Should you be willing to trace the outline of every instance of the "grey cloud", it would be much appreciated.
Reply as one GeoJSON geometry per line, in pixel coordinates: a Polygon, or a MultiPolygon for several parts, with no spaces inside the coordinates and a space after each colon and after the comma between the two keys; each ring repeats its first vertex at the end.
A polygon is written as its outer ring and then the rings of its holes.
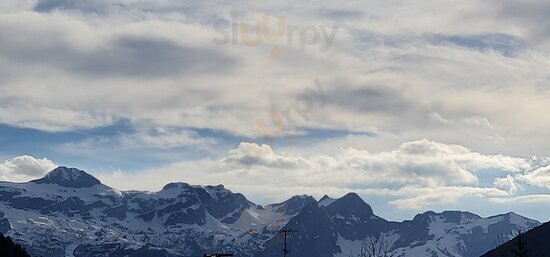
{"type": "Polygon", "coordinates": [[[363,12],[357,10],[341,9],[325,9],[320,11],[320,15],[323,17],[334,20],[338,21],[355,20],[359,20],[364,16],[363,12]]]}
{"type": "Polygon", "coordinates": [[[450,46],[459,47],[482,52],[487,51],[495,51],[501,53],[503,56],[512,57],[516,56],[530,47],[528,39],[519,36],[510,34],[495,32],[472,34],[431,34],[429,33],[417,35],[390,35],[364,30],[358,30],[353,33],[357,33],[359,41],[363,47],[380,47],[382,46],[399,48],[414,46],[418,46],[428,44],[438,46],[450,46]]]}
{"type": "Polygon", "coordinates": [[[178,45],[169,41],[149,38],[131,37],[120,37],[112,41],[110,47],[96,53],[88,54],[77,60],[75,70],[81,73],[93,73],[90,75],[111,75],[146,76],[165,76],[175,74],[179,74],[192,73],[196,74],[214,72],[222,72],[235,64],[235,60],[211,50],[197,48],[178,45]]]}
{"type": "Polygon", "coordinates": [[[377,86],[349,87],[344,85],[340,85],[327,91],[327,99],[329,104],[333,104],[348,109],[365,112],[373,112],[392,113],[396,114],[415,108],[415,104],[404,96],[402,92],[387,87],[377,86]]]}
{"type": "Polygon", "coordinates": [[[438,45],[445,44],[449,44],[467,48],[479,51],[486,51],[491,50],[499,52],[503,55],[509,57],[517,55],[520,52],[526,49],[528,45],[526,40],[512,35],[497,33],[493,34],[469,35],[438,35],[428,36],[429,40],[434,44],[438,45]]]}
{"type": "Polygon", "coordinates": [[[87,12],[104,13],[106,8],[106,5],[100,3],[100,1],[90,0],[68,0],[70,1],[64,0],[39,0],[35,6],[34,10],[40,12],[48,12],[56,10],[79,10],[87,12]]]}
{"type": "Polygon", "coordinates": [[[337,84],[338,86],[326,89],[327,101],[327,106],[340,110],[354,114],[357,120],[364,119],[364,125],[373,125],[372,130],[394,131],[409,128],[414,128],[426,124],[428,119],[426,114],[438,109],[437,103],[431,102],[422,102],[417,99],[427,97],[421,95],[412,88],[389,85],[384,86],[378,85],[347,86],[341,84],[337,84]]]}
{"type": "Polygon", "coordinates": [[[459,143],[478,150],[509,153],[538,154],[549,152],[543,143],[550,123],[535,114],[548,106],[548,101],[531,90],[533,81],[548,76],[547,59],[543,51],[528,51],[533,55],[521,54],[521,47],[535,47],[527,35],[532,29],[546,27],[546,4],[541,1],[489,1],[490,9],[477,2],[464,5],[464,1],[436,2],[355,2],[344,5],[328,2],[305,11],[285,1],[260,5],[246,0],[219,5],[206,1],[83,0],[36,0],[35,10],[2,15],[0,19],[0,59],[0,82],[6,90],[1,99],[0,121],[6,124],[52,130],[80,128],[74,124],[86,124],[91,127],[109,124],[109,119],[98,119],[88,113],[95,111],[101,116],[126,118],[136,123],[148,122],[161,126],[187,126],[222,130],[252,138],[257,134],[254,121],[269,110],[268,98],[283,99],[312,78],[320,76],[327,96],[327,106],[320,112],[313,113],[308,121],[292,125],[300,127],[376,132],[375,144],[384,144],[388,138],[399,143],[420,138],[459,143]],[[244,22],[254,22],[263,15],[275,15],[283,9],[291,24],[316,25],[343,20],[333,47],[325,53],[289,51],[275,60],[258,60],[242,55],[264,50],[247,48],[241,45],[208,46],[217,35],[210,25],[218,18],[231,19],[232,13],[244,22]],[[429,120],[429,114],[435,112],[450,120],[473,116],[486,117],[495,131],[481,130],[476,126],[443,125],[429,120]],[[430,13],[425,6],[441,7],[438,13],[430,13]],[[329,82],[344,77],[353,83],[329,82]],[[478,15],[471,19],[464,19],[471,11],[478,15]],[[493,53],[493,49],[513,58],[508,58],[493,53]],[[511,20],[504,23],[493,13],[511,20]],[[192,93],[199,88],[208,94],[192,93]],[[515,22],[523,27],[509,26],[515,22]],[[499,140],[485,139],[498,136],[499,140]],[[532,16],[536,22],[528,22],[532,16]]]}
{"type": "MultiPolygon", "coordinates": [[[[80,50],[66,42],[55,42],[51,44],[46,44],[36,48],[28,48],[12,41],[7,37],[0,38],[0,55],[7,57],[12,60],[12,65],[19,65],[23,67],[54,67],[85,76],[101,77],[118,76],[143,77],[159,77],[175,75],[210,73],[222,73],[235,65],[237,60],[212,50],[181,45],[166,39],[120,35],[103,43],[98,47],[90,51],[80,50]]],[[[28,31],[19,33],[33,33],[28,31]]]]}
{"type": "MultiPolygon", "coordinates": [[[[148,1],[134,0],[130,1],[120,0],[37,0],[33,10],[40,13],[46,13],[59,12],[75,14],[84,16],[93,17],[98,15],[103,17],[118,16],[122,19],[128,18],[133,20],[137,19],[154,20],[176,20],[186,22],[196,22],[204,25],[211,24],[213,20],[220,18],[219,13],[206,2],[200,1],[148,1]]],[[[234,9],[242,11],[244,9],[235,4],[234,9]]]]}
{"type": "Polygon", "coordinates": [[[536,40],[549,40],[550,26],[548,22],[550,18],[550,2],[543,0],[529,0],[525,1],[503,0],[495,0],[489,2],[498,8],[496,8],[496,16],[501,20],[503,24],[511,25],[511,24],[522,27],[526,31],[530,32],[531,37],[536,40]]]}

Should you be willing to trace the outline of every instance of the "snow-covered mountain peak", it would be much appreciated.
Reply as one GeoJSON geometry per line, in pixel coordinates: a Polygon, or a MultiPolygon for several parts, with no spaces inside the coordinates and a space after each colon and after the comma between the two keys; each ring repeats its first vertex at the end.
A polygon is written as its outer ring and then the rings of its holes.
{"type": "Polygon", "coordinates": [[[464,224],[473,222],[477,220],[481,219],[481,217],[475,214],[469,212],[459,211],[446,211],[438,213],[432,211],[428,211],[421,214],[416,215],[412,221],[419,222],[427,223],[438,222],[444,222],[456,224],[464,224]]]}
{"type": "Polygon", "coordinates": [[[306,206],[317,202],[316,201],[312,196],[304,195],[296,195],[298,196],[294,196],[287,200],[281,203],[276,204],[272,204],[271,207],[275,208],[278,213],[281,213],[287,215],[295,215],[300,211],[306,206]]]}
{"type": "Polygon", "coordinates": [[[181,182],[173,182],[175,183],[170,183],[165,185],[162,189],[161,191],[169,190],[186,189],[191,188],[191,186],[189,184],[181,182]]]}
{"type": "Polygon", "coordinates": [[[214,198],[221,198],[230,195],[237,195],[242,196],[243,199],[245,197],[238,193],[233,193],[233,192],[225,188],[224,185],[220,185],[214,186],[208,185],[210,186],[201,187],[205,190],[214,198]]]}
{"type": "Polygon", "coordinates": [[[284,202],[282,203],[285,203],[289,205],[298,204],[302,206],[304,202],[309,204],[317,202],[315,198],[311,196],[307,195],[294,195],[296,196],[292,196],[291,198],[284,202]]]}
{"type": "Polygon", "coordinates": [[[227,190],[224,185],[221,184],[219,185],[214,186],[212,185],[205,186],[206,189],[212,190],[223,191],[227,190]]]}
{"type": "Polygon", "coordinates": [[[494,216],[492,217],[499,217],[501,218],[509,224],[515,224],[521,229],[519,230],[524,230],[531,227],[535,224],[538,224],[538,221],[527,218],[518,214],[514,212],[508,212],[508,213],[500,215],[494,216]]]}
{"type": "Polygon", "coordinates": [[[217,198],[233,194],[230,190],[226,189],[223,185],[212,186],[210,185],[206,186],[192,185],[182,182],[176,182],[170,183],[165,185],[160,192],[156,194],[162,195],[170,192],[172,193],[193,192],[205,192],[209,194],[213,198],[217,198]]]}
{"type": "Polygon", "coordinates": [[[318,202],[318,206],[321,207],[325,207],[333,203],[336,199],[330,198],[328,195],[324,195],[318,202]]]}
{"type": "Polygon", "coordinates": [[[46,174],[43,178],[31,181],[32,182],[38,184],[56,184],[60,186],[72,188],[83,188],[90,187],[101,184],[99,180],[84,171],[74,168],[70,168],[61,166],[46,174]]]}
{"type": "Polygon", "coordinates": [[[330,212],[334,212],[343,216],[348,216],[352,215],[356,216],[369,217],[374,216],[373,210],[370,205],[365,202],[360,196],[355,193],[349,193],[344,196],[338,199],[337,199],[328,206],[327,207],[330,212]]]}

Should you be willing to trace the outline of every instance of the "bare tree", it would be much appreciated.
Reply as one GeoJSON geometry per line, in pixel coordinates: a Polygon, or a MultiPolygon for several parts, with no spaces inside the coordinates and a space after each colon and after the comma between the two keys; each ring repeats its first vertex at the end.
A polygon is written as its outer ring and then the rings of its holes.
{"type": "Polygon", "coordinates": [[[399,255],[391,250],[391,248],[394,242],[390,239],[381,235],[380,237],[369,237],[363,241],[358,254],[350,254],[350,257],[398,257],[399,255]]]}

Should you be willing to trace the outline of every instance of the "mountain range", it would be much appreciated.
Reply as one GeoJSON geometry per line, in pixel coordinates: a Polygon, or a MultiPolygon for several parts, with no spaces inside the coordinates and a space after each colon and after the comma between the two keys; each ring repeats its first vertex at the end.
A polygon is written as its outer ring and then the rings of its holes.
{"type": "Polygon", "coordinates": [[[249,201],[244,195],[232,192],[223,186],[199,186],[182,183],[169,183],[159,192],[120,191],[103,184],[98,179],[79,169],[63,167],[58,167],[39,179],[24,183],[0,182],[0,233],[9,236],[27,249],[32,256],[57,257],[144,256],[201,256],[205,253],[225,252],[234,253],[238,256],[255,256],[262,257],[281,256],[284,242],[281,231],[288,229],[288,248],[292,256],[325,257],[352,256],[358,252],[366,240],[374,238],[388,243],[388,250],[398,256],[412,257],[427,256],[478,257],[495,247],[496,240],[504,235],[511,240],[513,231],[526,231],[540,225],[540,222],[511,213],[484,218],[470,212],[448,211],[440,213],[428,212],[416,215],[413,219],[401,222],[389,221],[374,214],[373,209],[354,192],[337,199],[326,196],[319,200],[307,195],[295,196],[283,202],[262,206],[249,201]]]}

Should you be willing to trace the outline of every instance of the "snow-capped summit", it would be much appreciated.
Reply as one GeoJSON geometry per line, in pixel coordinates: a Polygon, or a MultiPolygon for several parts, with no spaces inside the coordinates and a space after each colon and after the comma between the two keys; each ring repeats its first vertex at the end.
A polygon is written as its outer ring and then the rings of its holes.
{"type": "Polygon", "coordinates": [[[190,189],[191,187],[192,186],[186,183],[180,182],[172,182],[174,183],[169,183],[165,185],[162,189],[163,191],[167,190],[182,189],[190,189]]]}
{"type": "Polygon", "coordinates": [[[80,188],[91,187],[95,185],[101,184],[101,182],[97,179],[91,175],[81,170],[74,168],[70,168],[61,166],[46,174],[43,178],[31,181],[32,182],[38,184],[56,184],[64,187],[75,188],[80,188]]]}
{"type": "Polygon", "coordinates": [[[446,211],[438,213],[432,211],[428,211],[421,214],[416,215],[413,220],[413,222],[427,224],[436,220],[439,220],[445,222],[457,224],[461,224],[468,223],[481,219],[481,217],[475,214],[469,212],[457,211],[446,211]]]}
{"type": "Polygon", "coordinates": [[[278,204],[274,204],[271,206],[276,207],[277,213],[283,213],[286,215],[295,215],[299,213],[305,206],[315,203],[317,201],[312,196],[304,195],[298,195],[292,197],[286,201],[278,204]]]}
{"type": "Polygon", "coordinates": [[[509,213],[494,216],[490,218],[500,218],[507,224],[514,224],[521,228],[519,229],[522,231],[528,230],[526,229],[531,228],[536,225],[537,225],[538,222],[537,222],[513,212],[507,212],[509,213]]]}
{"type": "Polygon", "coordinates": [[[318,202],[318,206],[323,207],[325,207],[329,205],[335,201],[336,199],[331,198],[327,195],[324,195],[318,202]]]}
{"type": "Polygon", "coordinates": [[[369,218],[374,215],[371,206],[365,202],[362,198],[355,193],[349,193],[344,196],[338,199],[337,199],[328,206],[327,207],[330,213],[331,212],[337,213],[345,217],[349,217],[354,216],[358,217],[369,218]]]}

